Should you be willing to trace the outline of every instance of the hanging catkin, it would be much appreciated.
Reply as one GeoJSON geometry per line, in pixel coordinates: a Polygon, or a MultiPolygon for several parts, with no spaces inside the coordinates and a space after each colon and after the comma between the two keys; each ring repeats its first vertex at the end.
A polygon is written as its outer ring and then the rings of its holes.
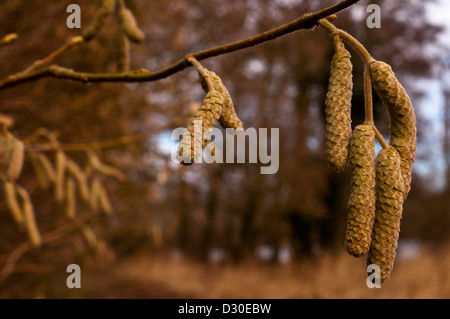
{"type": "Polygon", "coordinates": [[[23,205],[24,219],[27,232],[30,241],[34,247],[40,247],[42,242],[41,237],[35,218],[34,208],[28,193],[24,188],[17,187],[18,194],[22,197],[23,205]]]}
{"type": "Polygon", "coordinates": [[[380,268],[382,281],[389,277],[393,267],[399,235],[403,201],[403,188],[404,186],[401,174],[401,161],[399,153],[392,147],[379,151],[378,158],[376,175],[377,181],[377,190],[376,211],[372,234],[372,240],[369,252],[367,264],[377,264],[380,268]]]}
{"type": "Polygon", "coordinates": [[[353,85],[352,80],[352,65],[350,59],[350,53],[346,50],[338,35],[333,37],[333,42],[335,50],[331,65],[329,85],[325,103],[326,107],[326,155],[329,167],[336,172],[340,172],[347,166],[348,158],[349,144],[351,132],[351,105],[352,89],[353,85]]]}
{"type": "Polygon", "coordinates": [[[22,225],[24,220],[23,213],[19,203],[17,199],[16,193],[16,189],[14,183],[10,182],[4,182],[4,189],[6,200],[7,205],[15,222],[18,226],[22,225]]]}
{"type": "Polygon", "coordinates": [[[139,28],[135,18],[133,14],[129,9],[124,7],[120,11],[120,18],[124,32],[130,40],[131,41],[135,43],[141,43],[145,40],[145,36],[142,30],[139,28]]]}
{"type": "Polygon", "coordinates": [[[107,215],[111,215],[113,211],[111,203],[107,192],[103,185],[100,184],[99,193],[99,200],[100,206],[103,212],[107,215]]]}
{"type": "Polygon", "coordinates": [[[38,153],[37,156],[37,158],[41,165],[45,174],[50,181],[53,182],[56,180],[56,174],[55,170],[50,161],[46,155],[42,153],[38,153]]]}
{"type": "Polygon", "coordinates": [[[117,71],[120,72],[128,72],[130,69],[130,46],[129,41],[127,37],[121,28],[120,27],[116,33],[117,49],[117,71]]]}
{"type": "Polygon", "coordinates": [[[55,158],[56,164],[56,168],[55,189],[55,200],[59,203],[61,203],[64,199],[64,182],[66,166],[66,156],[64,152],[60,150],[58,150],[55,155],[56,159],[55,158]]]}
{"type": "Polygon", "coordinates": [[[49,186],[50,182],[43,168],[36,155],[36,154],[31,153],[33,154],[30,154],[30,158],[32,163],[33,168],[35,172],[37,180],[39,185],[41,189],[47,190],[49,186]]]}
{"type": "Polygon", "coordinates": [[[24,158],[24,149],[25,151],[24,143],[8,132],[8,131],[0,133],[0,167],[2,171],[5,175],[5,179],[9,181],[14,181],[18,179],[22,171],[23,164],[24,158]]]}
{"type": "Polygon", "coordinates": [[[68,178],[66,182],[66,217],[70,220],[71,220],[75,217],[76,213],[76,189],[75,182],[72,178],[68,178]]]}
{"type": "Polygon", "coordinates": [[[0,113],[0,127],[9,128],[13,126],[14,124],[14,118],[8,115],[0,113]]]}
{"type": "Polygon", "coordinates": [[[67,167],[67,171],[74,177],[77,182],[80,192],[83,201],[88,202],[90,197],[89,192],[89,188],[87,178],[86,176],[78,165],[72,160],[68,158],[66,163],[67,167]]]}
{"type": "MultiPolygon", "coordinates": [[[[244,131],[244,127],[242,122],[239,118],[236,113],[235,108],[230,95],[228,91],[219,76],[215,73],[211,71],[208,71],[208,75],[213,85],[215,90],[221,94],[223,98],[223,107],[221,115],[219,119],[221,126],[225,128],[232,128],[238,131],[244,131]]],[[[207,91],[207,87],[205,81],[202,81],[203,88],[207,91]]]]}
{"type": "Polygon", "coordinates": [[[416,150],[416,120],[413,108],[410,99],[405,90],[396,78],[394,73],[389,65],[380,61],[375,61],[370,64],[370,70],[373,84],[379,96],[389,111],[391,123],[391,130],[390,145],[396,149],[401,158],[401,163],[402,177],[404,184],[404,198],[405,200],[410,189],[412,168],[414,162],[416,150]]]}
{"type": "Polygon", "coordinates": [[[222,114],[223,102],[223,97],[217,90],[210,90],[206,95],[199,109],[195,113],[191,120],[189,125],[180,143],[178,153],[183,160],[183,164],[194,163],[201,154],[204,147],[207,143],[207,139],[211,133],[210,131],[215,125],[222,114]],[[186,151],[189,154],[185,154],[186,151]]]}
{"type": "Polygon", "coordinates": [[[348,203],[348,215],[345,242],[345,248],[349,254],[358,257],[362,256],[368,252],[371,240],[371,235],[375,212],[375,134],[371,125],[360,125],[355,128],[351,139],[350,152],[351,174],[351,182],[350,195],[348,203]]]}
{"type": "Polygon", "coordinates": [[[94,20],[90,26],[83,33],[83,40],[87,42],[95,38],[105,23],[106,18],[109,16],[114,9],[115,3],[116,5],[116,0],[104,0],[102,6],[95,17],[94,20]]]}
{"type": "Polygon", "coordinates": [[[91,187],[90,200],[89,202],[91,210],[96,211],[98,211],[99,207],[99,199],[101,191],[100,190],[100,182],[97,178],[93,178],[92,182],[91,183],[91,187]]]}
{"type": "Polygon", "coordinates": [[[93,211],[98,211],[99,207],[105,214],[110,215],[112,212],[112,207],[106,190],[99,180],[95,177],[92,181],[91,187],[91,191],[90,206],[93,211]]]}
{"type": "Polygon", "coordinates": [[[10,154],[7,172],[6,176],[8,180],[12,181],[16,181],[21,174],[24,160],[24,149],[25,151],[24,143],[20,140],[16,138],[11,135],[10,148],[10,154]]]}
{"type": "Polygon", "coordinates": [[[99,32],[103,26],[107,17],[111,14],[114,9],[116,0],[104,0],[102,6],[95,17],[93,22],[92,23],[82,35],[84,41],[88,42],[89,41],[96,37],[99,32]]]}

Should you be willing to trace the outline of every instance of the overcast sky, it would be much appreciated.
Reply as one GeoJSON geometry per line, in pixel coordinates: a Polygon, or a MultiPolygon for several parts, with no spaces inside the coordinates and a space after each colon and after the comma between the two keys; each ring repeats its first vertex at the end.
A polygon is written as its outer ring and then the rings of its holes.
{"type": "MultiPolygon", "coordinates": [[[[417,85],[427,88],[426,93],[416,109],[420,116],[427,121],[425,127],[426,131],[422,145],[418,150],[418,154],[425,154],[429,155],[425,161],[418,160],[415,169],[417,173],[425,174],[432,179],[434,188],[438,190],[442,189],[445,185],[445,161],[442,146],[444,130],[444,109],[445,105],[444,92],[444,86],[450,85],[450,81],[444,84],[443,78],[445,70],[442,64],[442,73],[440,77],[433,80],[418,81],[417,85]]],[[[449,17],[450,11],[450,0],[437,0],[435,4],[430,4],[427,9],[428,19],[436,24],[445,26],[445,31],[440,35],[439,39],[447,48],[446,52],[442,52],[442,59],[446,56],[450,58],[450,21],[449,17]]],[[[450,70],[447,70],[447,76],[450,80],[450,70]]]]}

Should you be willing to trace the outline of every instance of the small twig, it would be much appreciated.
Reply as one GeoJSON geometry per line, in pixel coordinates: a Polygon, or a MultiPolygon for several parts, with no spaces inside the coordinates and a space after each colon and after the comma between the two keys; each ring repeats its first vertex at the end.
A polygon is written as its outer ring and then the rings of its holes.
{"type": "Polygon", "coordinates": [[[130,144],[146,139],[150,135],[168,128],[172,125],[161,125],[145,131],[137,133],[133,135],[128,135],[124,136],[114,139],[97,142],[87,143],[78,143],[64,144],[64,143],[56,145],[53,143],[33,144],[29,144],[33,140],[35,140],[35,136],[39,134],[36,132],[26,139],[26,140],[30,142],[26,145],[26,152],[40,152],[53,151],[57,149],[60,149],[64,151],[81,152],[94,150],[98,150],[110,148],[115,148],[119,146],[130,144]]]}
{"type": "Polygon", "coordinates": [[[356,39],[348,33],[336,27],[326,19],[322,19],[318,21],[319,25],[331,35],[337,34],[346,42],[356,50],[362,58],[366,64],[370,64],[374,60],[369,53],[365,47],[356,39]]]}
{"type": "Polygon", "coordinates": [[[22,140],[26,144],[28,144],[37,139],[40,137],[44,137],[49,140],[52,149],[58,149],[60,148],[60,144],[58,140],[55,132],[52,132],[45,128],[41,127],[31,134],[22,140]]]}
{"type": "Polygon", "coordinates": [[[214,89],[214,85],[212,83],[208,74],[208,72],[199,62],[199,61],[192,56],[186,56],[186,60],[194,66],[197,70],[200,75],[205,81],[208,87],[208,90],[211,91],[214,89]]]}
{"type": "MultiPolygon", "coordinates": [[[[23,83],[39,79],[45,77],[53,77],[63,79],[69,79],[77,81],[86,82],[147,82],[159,80],[170,76],[185,69],[190,65],[186,59],[182,59],[177,62],[163,69],[153,73],[145,72],[135,72],[104,74],[86,73],[78,72],[57,66],[51,66],[38,71],[31,72],[25,75],[21,74],[10,75],[5,79],[0,82],[0,89],[5,89],[23,83]]],[[[194,53],[188,55],[195,57],[198,61],[233,52],[257,45],[283,36],[302,29],[310,29],[316,25],[318,21],[345,9],[359,1],[360,0],[344,0],[334,5],[314,13],[304,14],[298,19],[276,28],[246,39],[194,53]]]]}
{"type": "Polygon", "coordinates": [[[389,148],[389,146],[387,142],[385,140],[382,135],[378,130],[372,121],[371,125],[375,133],[375,135],[381,146],[385,149],[389,148]]]}
{"type": "Polygon", "coordinates": [[[373,125],[373,112],[372,91],[372,85],[370,72],[369,67],[366,63],[365,65],[364,76],[364,85],[365,107],[365,124],[373,125]]]}
{"type": "Polygon", "coordinates": [[[48,63],[55,59],[58,56],[73,47],[83,42],[83,38],[80,36],[77,36],[73,37],[65,44],[44,58],[36,61],[33,64],[23,71],[18,74],[27,74],[39,68],[39,67],[48,63]]]}

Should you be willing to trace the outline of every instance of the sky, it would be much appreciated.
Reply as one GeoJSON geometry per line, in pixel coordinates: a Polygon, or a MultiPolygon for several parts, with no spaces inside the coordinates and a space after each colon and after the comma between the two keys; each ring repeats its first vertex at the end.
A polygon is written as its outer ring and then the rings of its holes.
{"type": "MultiPolygon", "coordinates": [[[[426,122],[426,134],[424,134],[424,142],[422,146],[423,152],[430,154],[427,161],[416,161],[415,169],[417,173],[427,175],[432,182],[432,187],[436,190],[441,190],[445,185],[445,161],[442,147],[444,128],[444,110],[445,104],[444,91],[445,87],[450,90],[450,66],[447,71],[442,65],[442,72],[437,79],[418,81],[416,85],[428,88],[417,109],[416,110],[426,122]],[[436,141],[439,141],[439,147],[436,147],[436,141]],[[443,81],[444,76],[447,76],[447,81],[443,81]]],[[[446,28],[439,38],[440,42],[444,44],[447,48],[446,52],[443,52],[442,57],[450,57],[450,21],[449,17],[450,11],[450,0],[438,0],[433,4],[429,4],[427,8],[427,13],[429,20],[446,28]]],[[[417,149],[420,155],[421,150],[417,149]]]]}
{"type": "Polygon", "coordinates": [[[449,18],[450,10],[450,0],[436,0],[436,4],[429,4],[427,9],[427,13],[430,19],[430,20],[434,21],[439,24],[445,25],[447,29],[446,28],[446,32],[441,35],[440,40],[445,43],[450,47],[450,22],[449,18]]]}

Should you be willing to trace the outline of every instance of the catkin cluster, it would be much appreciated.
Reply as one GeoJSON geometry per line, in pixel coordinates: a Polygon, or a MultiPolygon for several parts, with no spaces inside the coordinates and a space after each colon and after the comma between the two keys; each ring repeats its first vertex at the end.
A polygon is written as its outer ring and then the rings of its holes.
{"type": "Polygon", "coordinates": [[[326,101],[326,147],[328,164],[336,172],[342,171],[347,164],[347,156],[351,160],[351,183],[348,210],[347,226],[344,245],[349,254],[359,258],[368,252],[368,264],[377,264],[380,268],[382,281],[389,277],[393,267],[399,234],[403,203],[410,189],[412,167],[416,150],[416,119],[410,99],[389,65],[380,61],[366,61],[368,71],[365,76],[366,104],[366,122],[356,127],[351,137],[351,113],[352,67],[348,53],[337,35],[332,35],[335,52],[331,65],[331,72],[326,101]],[[389,146],[374,126],[372,118],[371,83],[388,109],[391,123],[390,140],[389,146]],[[379,152],[375,168],[375,136],[379,139],[384,149],[379,152]]]}
{"type": "Polygon", "coordinates": [[[352,65],[350,59],[350,54],[346,49],[338,36],[334,36],[333,41],[335,52],[331,64],[330,77],[328,89],[325,102],[326,106],[326,150],[327,160],[330,168],[337,172],[341,172],[347,166],[348,158],[349,144],[351,132],[351,105],[352,89],[353,85],[352,80],[352,65]]]}
{"type": "Polygon", "coordinates": [[[16,184],[17,179],[20,177],[24,161],[25,148],[24,143],[9,132],[4,124],[3,130],[0,134],[0,168],[1,166],[0,176],[3,181],[3,188],[7,206],[14,221],[20,229],[25,229],[33,246],[38,247],[41,245],[41,237],[36,223],[33,205],[27,191],[16,184]]]}
{"type": "MultiPolygon", "coordinates": [[[[38,184],[42,189],[47,190],[52,186],[53,187],[55,202],[65,205],[65,214],[68,219],[75,219],[77,210],[77,192],[86,206],[95,211],[100,210],[109,215],[113,211],[106,189],[100,180],[100,176],[111,175],[120,180],[126,178],[118,170],[101,162],[95,154],[89,154],[89,163],[84,170],[60,149],[54,152],[53,162],[44,152],[32,152],[27,154],[35,172],[38,184]]],[[[23,143],[8,133],[0,135],[0,161],[2,165],[0,176],[3,181],[3,189],[8,209],[14,221],[20,229],[25,229],[30,241],[34,247],[39,247],[42,242],[40,232],[36,220],[33,205],[27,190],[16,184],[16,180],[20,174],[23,160],[23,143]],[[20,147],[15,146],[19,142],[20,147]]]]}
{"type": "MultiPolygon", "coordinates": [[[[196,162],[203,150],[210,142],[212,128],[219,122],[225,128],[232,128],[236,131],[245,131],[242,122],[237,115],[230,95],[219,76],[215,73],[206,69],[197,62],[195,64],[198,69],[200,76],[200,81],[204,90],[206,95],[199,109],[194,114],[180,142],[178,154],[182,164],[190,164],[196,162]]],[[[214,155],[214,149],[210,152],[214,155]]]]}

